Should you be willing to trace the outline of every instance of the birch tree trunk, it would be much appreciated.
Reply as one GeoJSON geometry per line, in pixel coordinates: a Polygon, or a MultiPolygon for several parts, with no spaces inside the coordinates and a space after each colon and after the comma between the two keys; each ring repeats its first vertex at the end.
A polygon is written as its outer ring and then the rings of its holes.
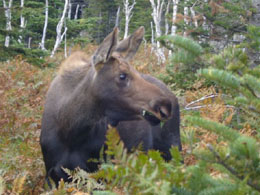
{"type": "MultiPolygon", "coordinates": [[[[194,25],[197,29],[198,25],[198,21],[197,21],[195,12],[193,8],[193,5],[190,9],[193,22],[194,22],[194,25]]],[[[195,4],[194,3],[194,5],[195,5],[195,4]]]]}
{"type": "MultiPolygon", "coordinates": [[[[184,21],[186,25],[185,29],[186,29],[187,29],[187,27],[189,24],[188,16],[189,14],[189,10],[187,6],[187,4],[188,0],[185,0],[184,5],[185,3],[184,12],[184,21]]],[[[184,32],[184,36],[187,36],[187,31],[185,30],[184,32]]]]}
{"type": "Polygon", "coordinates": [[[64,24],[65,17],[68,7],[68,0],[65,0],[64,8],[63,11],[60,21],[59,21],[57,26],[56,29],[57,34],[56,39],[56,41],[50,57],[52,58],[54,55],[56,51],[60,45],[66,33],[67,29],[67,28],[66,26],[63,33],[61,32],[64,24]]]}
{"type": "MultiPolygon", "coordinates": [[[[155,4],[154,0],[150,0],[151,5],[153,10],[152,15],[155,26],[155,37],[157,38],[161,36],[162,35],[161,30],[161,25],[160,27],[161,22],[161,18],[164,4],[164,0],[157,0],[157,3],[155,4]]],[[[156,50],[155,54],[156,54],[158,58],[158,62],[160,63],[164,63],[166,60],[164,53],[161,47],[160,46],[160,42],[158,41],[156,41],[156,50]]]]}
{"type": "Polygon", "coordinates": [[[71,16],[72,4],[70,0],[69,1],[68,14],[68,19],[71,19],[71,16]]]}
{"type": "Polygon", "coordinates": [[[12,30],[11,21],[11,9],[13,0],[9,0],[8,7],[5,0],[3,0],[3,5],[5,10],[6,24],[6,28],[7,34],[5,38],[5,47],[9,47],[10,41],[10,36],[8,32],[12,30]]]}
{"type": "Polygon", "coordinates": [[[31,49],[31,43],[32,37],[29,37],[28,40],[28,48],[31,49]]]}
{"type": "MultiPolygon", "coordinates": [[[[20,33],[19,38],[18,37],[18,41],[21,45],[22,41],[22,35],[21,35],[26,26],[25,16],[24,18],[21,12],[20,19],[20,31],[19,29],[20,33]]],[[[23,9],[24,5],[24,0],[21,0],[20,5],[21,11],[23,9]]]]}
{"type": "Polygon", "coordinates": [[[177,27],[175,23],[176,23],[177,16],[178,10],[178,6],[179,0],[172,0],[173,4],[172,19],[172,23],[171,34],[172,36],[176,35],[177,27]]]}
{"type": "MultiPolygon", "coordinates": [[[[209,25],[207,23],[206,18],[207,17],[203,16],[203,20],[202,27],[204,30],[209,30],[209,25]]],[[[208,3],[208,0],[204,0],[205,3],[208,3]]]]}
{"type": "Polygon", "coordinates": [[[172,21],[171,34],[172,36],[176,35],[177,27],[175,23],[176,23],[178,8],[178,6],[179,0],[172,0],[173,2],[173,10],[172,21]]]}
{"type": "Polygon", "coordinates": [[[169,25],[167,17],[169,13],[170,3],[171,5],[171,0],[168,0],[167,6],[166,6],[165,21],[165,34],[166,36],[169,32],[169,25]]]}
{"type": "Polygon", "coordinates": [[[120,12],[120,7],[119,5],[117,12],[115,24],[116,28],[117,27],[119,26],[120,12]]]}
{"type": "MultiPolygon", "coordinates": [[[[177,28],[176,23],[178,8],[178,6],[179,0],[172,0],[173,4],[173,8],[172,21],[171,31],[171,35],[174,36],[176,35],[177,28]]],[[[173,53],[171,52],[173,51],[169,50],[169,56],[173,53]]]]}
{"type": "Polygon", "coordinates": [[[74,16],[74,20],[78,19],[78,11],[80,6],[78,5],[80,4],[77,4],[76,11],[74,16]]]}
{"type": "Polygon", "coordinates": [[[45,45],[45,40],[46,34],[48,23],[48,0],[45,0],[45,21],[43,30],[42,39],[40,44],[40,48],[43,50],[46,50],[45,45]]]}
{"type": "Polygon", "coordinates": [[[151,43],[152,45],[151,52],[153,52],[155,47],[154,38],[154,30],[153,23],[151,20],[151,43]]]}
{"type": "Polygon", "coordinates": [[[129,5],[129,1],[128,0],[124,0],[123,2],[124,4],[125,20],[125,28],[124,35],[124,39],[127,38],[128,34],[129,24],[131,19],[133,15],[132,13],[131,13],[136,3],[136,1],[134,0],[133,1],[132,5],[129,5]]]}
{"type": "MultiPolygon", "coordinates": [[[[64,38],[64,57],[67,58],[67,38],[66,33],[65,31],[64,38]]],[[[64,28],[67,29],[66,20],[64,22],[64,28]]]]}

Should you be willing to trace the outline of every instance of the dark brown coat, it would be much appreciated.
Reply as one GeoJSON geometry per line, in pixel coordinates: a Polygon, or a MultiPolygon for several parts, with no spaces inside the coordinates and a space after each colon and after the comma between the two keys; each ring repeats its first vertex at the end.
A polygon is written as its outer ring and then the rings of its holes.
{"type": "Polygon", "coordinates": [[[92,162],[87,162],[91,158],[99,158],[100,149],[104,144],[108,124],[116,126],[123,141],[128,149],[143,143],[144,150],[153,149],[157,149],[161,151],[166,160],[170,159],[169,149],[172,145],[181,148],[179,129],[179,106],[176,98],[167,88],[162,82],[148,75],[143,75],[137,72],[129,63],[136,52],[143,38],[145,28],[141,27],[126,39],[117,43],[118,32],[117,28],[105,38],[103,42],[93,55],[91,59],[88,59],[83,52],[77,52],[71,55],[62,65],[57,76],[53,81],[48,91],[43,115],[40,142],[44,159],[47,175],[51,177],[57,185],[59,180],[62,178],[66,181],[68,179],[66,174],[62,171],[61,167],[72,169],[79,167],[91,172],[97,170],[97,164],[92,162]],[[159,124],[161,120],[166,121],[162,129],[159,124]]]}

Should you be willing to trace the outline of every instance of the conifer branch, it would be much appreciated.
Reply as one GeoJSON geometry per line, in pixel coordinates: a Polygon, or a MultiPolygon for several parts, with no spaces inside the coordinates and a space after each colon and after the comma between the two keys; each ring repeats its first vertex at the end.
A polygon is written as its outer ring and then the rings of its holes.
{"type": "MultiPolygon", "coordinates": [[[[207,144],[208,149],[209,149],[216,158],[217,159],[217,163],[221,165],[226,168],[229,172],[240,180],[242,181],[246,178],[244,176],[240,176],[234,169],[225,163],[225,160],[222,160],[220,156],[217,152],[217,150],[216,152],[211,144],[207,144]]],[[[247,185],[248,185],[256,190],[260,192],[260,186],[253,184],[253,183],[249,178],[247,181],[247,185]]]]}

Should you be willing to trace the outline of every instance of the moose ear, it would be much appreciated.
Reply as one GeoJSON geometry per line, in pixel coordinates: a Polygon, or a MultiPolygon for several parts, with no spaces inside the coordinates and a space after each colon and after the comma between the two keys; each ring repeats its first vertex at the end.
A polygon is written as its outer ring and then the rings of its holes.
{"type": "Polygon", "coordinates": [[[113,31],[105,38],[99,47],[95,52],[92,57],[92,61],[93,65],[96,65],[100,63],[105,63],[110,57],[115,49],[117,45],[118,35],[119,31],[117,27],[115,27],[113,31]]]}
{"type": "Polygon", "coordinates": [[[142,41],[144,36],[145,30],[143,26],[141,26],[131,35],[125,39],[118,43],[115,53],[116,52],[117,52],[121,54],[127,61],[129,61],[133,58],[137,51],[142,41]]]}

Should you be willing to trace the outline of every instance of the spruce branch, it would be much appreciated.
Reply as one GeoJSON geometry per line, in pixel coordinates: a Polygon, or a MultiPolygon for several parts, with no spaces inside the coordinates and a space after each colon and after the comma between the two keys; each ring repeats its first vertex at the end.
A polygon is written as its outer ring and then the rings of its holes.
{"type": "MultiPolygon", "coordinates": [[[[235,169],[231,167],[224,162],[227,160],[222,160],[220,156],[216,150],[215,150],[211,144],[207,144],[208,149],[212,152],[212,154],[216,157],[217,161],[216,163],[217,163],[221,165],[226,168],[229,172],[237,178],[242,181],[245,179],[245,176],[240,176],[235,169]]],[[[256,190],[260,192],[260,186],[253,183],[251,179],[248,179],[247,181],[247,185],[248,185],[256,190]]]]}

